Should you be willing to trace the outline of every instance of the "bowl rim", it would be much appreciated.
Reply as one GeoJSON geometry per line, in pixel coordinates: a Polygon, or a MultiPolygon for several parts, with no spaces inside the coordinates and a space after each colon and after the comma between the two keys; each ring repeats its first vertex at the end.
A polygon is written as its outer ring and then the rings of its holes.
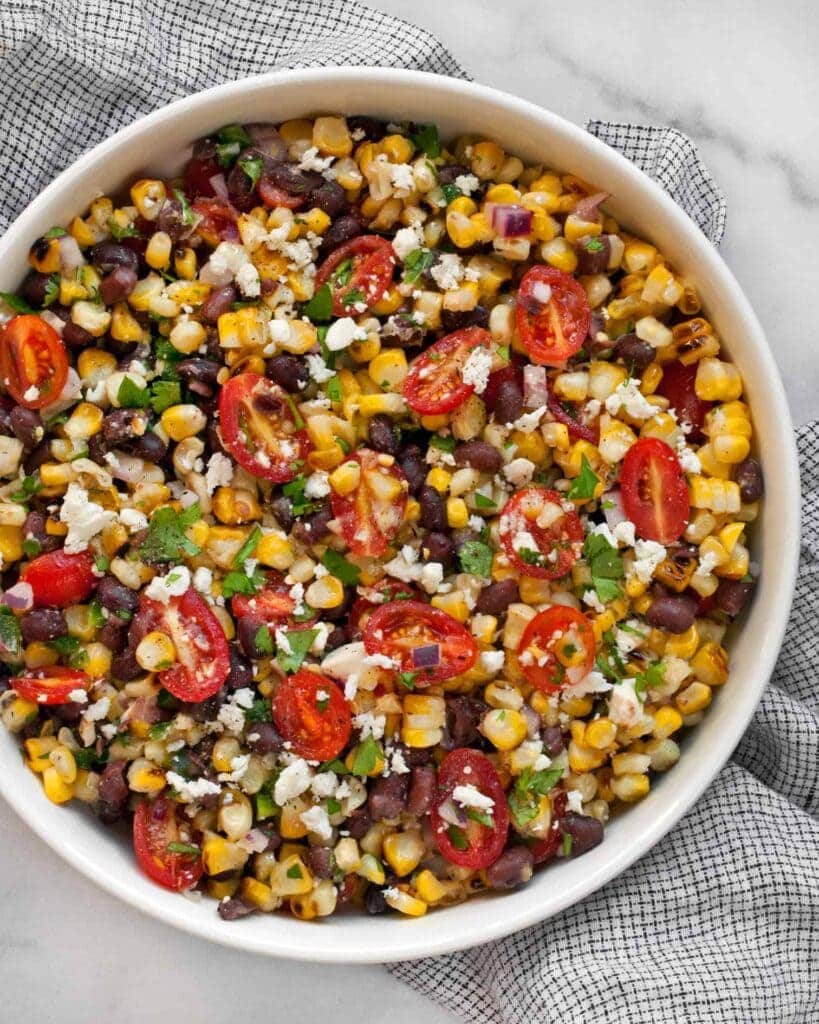
{"type": "Polygon", "coordinates": [[[341,87],[369,81],[373,85],[417,86],[438,91],[454,102],[468,94],[532,122],[543,130],[562,137],[582,155],[583,149],[614,165],[661,208],[663,217],[695,248],[706,272],[716,277],[715,289],[730,296],[755,359],[760,361],[767,378],[766,403],[771,403],[781,428],[781,478],[784,493],[779,495],[783,518],[776,579],[766,583],[774,592],[761,648],[758,681],[743,694],[721,745],[702,755],[696,774],[686,781],[682,792],[642,830],[638,840],[616,850],[582,881],[549,895],[547,908],[539,898],[511,913],[475,914],[483,919],[474,934],[452,935],[453,929],[424,927],[427,918],[402,921],[398,940],[350,941],[342,926],[325,930],[298,924],[309,932],[311,940],[293,949],[273,926],[262,940],[222,922],[214,912],[210,925],[190,914],[190,903],[173,893],[173,902],[139,893],[127,879],[99,866],[64,835],[55,835],[12,777],[0,774],[0,793],[22,819],[66,861],[104,889],[138,909],[190,934],[234,948],[290,959],[332,963],[371,963],[407,960],[452,952],[504,937],[553,916],[599,889],[649,851],[690,809],[724,766],[754,713],[772,672],[787,623],[799,558],[799,477],[795,438],[783,385],[764,333],[742,289],[710,241],[664,191],[631,162],[580,127],[531,102],[492,87],[426,72],[374,67],[341,66],[267,72],[215,86],[181,98],[142,117],[99,143],[66,168],[17,216],[0,239],[0,260],[12,240],[29,233],[41,207],[99,160],[150,128],[251,90],[274,90],[278,85],[334,83],[341,87]]]}

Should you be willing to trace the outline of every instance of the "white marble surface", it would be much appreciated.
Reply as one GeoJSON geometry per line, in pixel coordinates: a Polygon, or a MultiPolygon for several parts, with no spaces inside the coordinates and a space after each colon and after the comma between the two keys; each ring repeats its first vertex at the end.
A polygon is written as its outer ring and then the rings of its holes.
{"type": "MultiPolygon", "coordinates": [[[[819,45],[819,13],[809,0],[686,0],[633,0],[621,5],[592,0],[568,6],[536,0],[381,0],[373,5],[437,32],[474,78],[539,102],[578,123],[595,116],[676,124],[697,141],[729,202],[728,230],[723,250],[764,324],[780,365],[797,424],[819,414],[819,360],[815,354],[817,327],[808,305],[817,291],[815,245],[819,234],[819,75],[815,60],[819,45]]],[[[396,982],[381,968],[334,968],[280,963],[215,947],[172,930],[113,900],[63,863],[0,803],[0,907],[3,923],[0,953],[1,1018],[77,1024],[90,1020],[130,1024],[177,1021],[217,1024],[247,1020],[358,1023],[386,1015],[392,1024],[441,1024],[455,1019],[396,982]]]]}

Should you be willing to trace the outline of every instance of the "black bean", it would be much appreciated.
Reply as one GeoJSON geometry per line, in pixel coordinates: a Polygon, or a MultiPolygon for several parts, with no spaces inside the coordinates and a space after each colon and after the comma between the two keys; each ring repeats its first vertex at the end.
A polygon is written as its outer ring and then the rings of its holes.
{"type": "Polygon", "coordinates": [[[445,566],[451,563],[455,556],[455,546],[451,538],[444,533],[436,532],[432,532],[424,539],[424,544],[428,552],[428,559],[432,562],[438,562],[445,566]]]}
{"type": "Polygon", "coordinates": [[[305,388],[309,380],[309,371],[304,361],[291,354],[280,354],[271,359],[268,363],[266,369],[266,376],[291,394],[299,392],[305,388]]]}
{"type": "Polygon", "coordinates": [[[457,164],[446,164],[437,168],[438,183],[441,185],[453,184],[458,177],[470,174],[470,171],[466,166],[457,164]]]}
{"type": "Polygon", "coordinates": [[[354,212],[344,214],[334,220],[322,238],[321,253],[324,257],[346,242],[361,235],[364,231],[364,224],[359,214],[354,212]]]}
{"type": "Polygon", "coordinates": [[[20,628],[23,641],[27,644],[36,641],[49,641],[66,635],[67,631],[65,619],[62,610],[51,608],[35,608],[22,616],[20,620],[20,628]]]}
{"type": "Polygon", "coordinates": [[[446,509],[443,497],[435,488],[425,484],[421,489],[419,494],[420,512],[419,522],[422,527],[430,531],[442,532],[447,529],[447,522],[446,509]]]}
{"type": "Polygon", "coordinates": [[[448,743],[444,748],[449,750],[469,746],[476,742],[479,737],[478,726],[489,707],[483,700],[469,695],[458,695],[453,697],[446,697],[446,722],[447,726],[445,739],[448,743]]]}
{"type": "Polygon", "coordinates": [[[364,902],[366,913],[370,915],[377,915],[389,912],[391,908],[387,904],[384,895],[384,890],[373,885],[369,885],[364,895],[364,902]]]}
{"type": "Polygon", "coordinates": [[[270,501],[270,509],[274,516],[279,526],[284,532],[289,533],[295,522],[292,499],[283,494],[277,496],[270,501]]]}
{"type": "Polygon", "coordinates": [[[562,752],[564,748],[562,732],[558,725],[544,728],[541,733],[541,737],[544,751],[549,757],[556,757],[562,752]]]}
{"type": "Polygon", "coordinates": [[[511,889],[530,880],[533,873],[533,854],[526,846],[514,846],[505,850],[497,860],[486,869],[486,884],[491,889],[511,889]]]}
{"type": "MultiPolygon", "coordinates": [[[[568,812],[560,819],[559,826],[562,834],[571,836],[571,845],[569,849],[569,857],[575,857],[581,856],[601,843],[603,839],[604,831],[602,823],[593,817],[572,812],[568,812]]],[[[563,850],[562,843],[559,849],[559,853],[563,850]]]]}
{"type": "Polygon", "coordinates": [[[480,591],[476,600],[475,610],[479,613],[497,616],[505,613],[510,604],[518,600],[518,584],[515,579],[510,578],[491,583],[480,591]]]}
{"type": "Polygon", "coordinates": [[[326,609],[322,610],[322,619],[329,622],[336,622],[346,617],[357,595],[354,587],[345,587],[342,602],[334,608],[326,609]]]}
{"type": "Polygon", "coordinates": [[[724,579],[721,580],[715,593],[715,603],[717,608],[732,617],[738,615],[743,609],[752,595],[755,583],[724,579]]]}
{"type": "Polygon", "coordinates": [[[494,474],[500,471],[503,464],[503,458],[499,450],[489,442],[473,440],[458,445],[454,451],[454,458],[457,465],[462,466],[468,466],[483,472],[494,474]]]}
{"type": "Polygon", "coordinates": [[[745,503],[751,503],[757,501],[764,493],[764,482],[761,467],[757,459],[749,456],[737,466],[735,482],[739,485],[741,499],[745,503]]]}
{"type": "Polygon", "coordinates": [[[605,273],[608,267],[611,250],[609,239],[606,235],[600,236],[585,236],[577,240],[574,244],[578,263],[576,272],[586,275],[605,273]]]}
{"type": "Polygon", "coordinates": [[[332,509],[329,501],[325,501],[318,510],[308,516],[293,528],[294,537],[309,545],[316,542],[327,534],[329,522],[333,519],[332,509]]]}
{"type": "MultiPolygon", "coordinates": [[[[220,707],[224,701],[225,689],[220,689],[216,694],[200,701],[192,702],[182,702],[180,709],[181,712],[191,717],[194,721],[202,723],[216,719],[220,707]]],[[[206,768],[206,762],[202,762],[197,775],[206,768]]]]}
{"type": "Polygon", "coordinates": [[[413,444],[404,447],[399,456],[399,464],[408,481],[410,495],[417,496],[424,485],[427,473],[427,466],[423,455],[419,447],[413,444]]]}
{"type": "Polygon", "coordinates": [[[104,304],[109,305],[124,301],[132,292],[138,281],[138,276],[135,269],[129,266],[119,266],[101,280],[99,288],[100,296],[104,304]]]}
{"type": "Polygon", "coordinates": [[[112,675],[118,680],[127,682],[138,678],[144,671],[135,659],[135,647],[132,647],[129,642],[127,646],[112,659],[111,670],[112,675]]]}
{"type": "Polygon", "coordinates": [[[107,240],[97,244],[91,248],[89,255],[90,261],[106,275],[121,266],[131,267],[136,272],[139,268],[139,261],[137,256],[131,248],[119,242],[111,240],[107,240]]]}
{"type": "Polygon", "coordinates": [[[127,623],[119,619],[115,616],[112,616],[99,631],[97,640],[103,644],[114,654],[118,654],[122,652],[127,644],[127,623]]]}
{"type": "Polygon", "coordinates": [[[674,594],[663,592],[661,588],[655,587],[653,600],[646,613],[646,619],[651,625],[661,629],[665,629],[674,634],[680,634],[686,632],[694,623],[698,602],[693,596],[686,594],[674,594]]]}
{"type": "Polygon", "coordinates": [[[283,190],[293,197],[304,196],[320,188],[326,181],[319,172],[300,170],[297,165],[282,161],[273,161],[264,171],[262,178],[276,187],[283,190]]]}
{"type": "Polygon", "coordinates": [[[38,412],[17,405],[11,412],[9,417],[11,428],[14,434],[22,443],[26,451],[32,451],[44,436],[44,429],[41,417],[38,412]]]}
{"type": "Polygon", "coordinates": [[[254,905],[237,896],[233,896],[223,898],[218,902],[217,912],[222,920],[229,921],[235,921],[258,912],[258,908],[254,905]]]}
{"type": "Polygon", "coordinates": [[[399,454],[400,446],[400,432],[389,416],[379,413],[370,420],[368,436],[371,447],[377,451],[391,455],[395,457],[399,454]]]}
{"type": "Polygon", "coordinates": [[[316,846],[309,849],[307,855],[307,864],[313,876],[319,878],[324,879],[331,878],[334,872],[335,865],[332,851],[329,847],[316,846]]]}
{"type": "Polygon", "coordinates": [[[24,467],[26,475],[31,475],[36,471],[46,462],[51,461],[51,452],[49,442],[43,441],[34,448],[24,461],[24,467]]]}
{"type": "Polygon", "coordinates": [[[430,811],[434,802],[436,791],[436,769],[430,765],[413,767],[410,778],[411,778],[407,802],[407,811],[416,818],[422,817],[430,811]]]}
{"type": "Polygon", "coordinates": [[[308,200],[311,207],[319,208],[331,218],[336,218],[346,209],[348,205],[345,193],[341,186],[336,181],[324,181],[322,185],[311,192],[308,200]]]}
{"type": "Polygon", "coordinates": [[[143,435],[139,436],[128,446],[127,450],[134,455],[144,460],[155,464],[161,462],[167,453],[167,445],[153,430],[147,430],[143,435]]]}
{"type": "Polygon", "coordinates": [[[261,755],[273,753],[283,749],[283,739],[274,725],[267,722],[259,722],[248,725],[246,741],[252,750],[261,755]]]}
{"type": "Polygon", "coordinates": [[[244,654],[251,659],[259,659],[264,656],[257,643],[256,637],[260,629],[263,624],[257,619],[251,616],[244,616],[238,620],[237,629],[237,635],[239,644],[244,654]]]}
{"type": "Polygon", "coordinates": [[[0,435],[10,437],[14,435],[11,423],[11,414],[16,405],[10,399],[0,395],[0,435]]]}
{"type": "Polygon", "coordinates": [[[416,323],[408,316],[400,314],[390,317],[382,329],[381,336],[384,347],[414,348],[421,345],[426,337],[427,330],[424,326],[416,323]]]}
{"type": "Polygon", "coordinates": [[[138,436],[146,431],[149,420],[149,414],[146,410],[130,409],[119,409],[107,414],[104,418],[101,431],[102,437],[108,446],[124,448],[138,436]]]}
{"type": "Polygon", "coordinates": [[[497,423],[512,423],[520,417],[523,411],[523,404],[524,398],[522,388],[516,380],[505,380],[499,385],[495,399],[493,414],[497,423]]]}
{"type": "Polygon", "coordinates": [[[629,368],[630,373],[642,373],[655,358],[655,350],[649,343],[638,338],[636,334],[630,333],[620,337],[617,341],[614,348],[616,357],[629,368]]]}
{"type": "Polygon", "coordinates": [[[451,537],[455,548],[456,554],[460,554],[466,544],[480,539],[477,532],[470,528],[459,528],[452,531],[451,537]]]}
{"type": "Polygon", "coordinates": [[[365,804],[350,812],[345,823],[345,827],[353,838],[360,839],[365,835],[372,825],[372,819],[368,808],[365,804]]]}
{"type": "Polygon", "coordinates": [[[329,652],[338,648],[349,642],[348,632],[344,626],[338,626],[331,631],[332,632],[328,635],[324,651],[329,652]]]}
{"type": "Polygon", "coordinates": [[[185,223],[185,212],[181,202],[177,197],[166,199],[161,208],[155,222],[156,231],[163,232],[169,236],[174,244],[182,237],[190,233],[190,225],[185,223]]]}
{"type": "Polygon", "coordinates": [[[102,606],[111,613],[126,612],[131,616],[135,613],[139,605],[139,596],[137,592],[127,587],[112,575],[106,575],[98,583],[96,594],[97,598],[102,606]]]}
{"type": "Polygon", "coordinates": [[[50,277],[49,275],[40,273],[34,270],[30,270],[24,279],[19,289],[21,295],[29,305],[35,308],[42,308],[46,300],[46,291],[50,277]]]}
{"type": "Polygon", "coordinates": [[[395,818],[399,816],[406,806],[408,795],[410,778],[408,774],[392,774],[377,778],[370,788],[368,803],[369,812],[374,821],[395,818]]]}
{"type": "Polygon", "coordinates": [[[248,158],[252,159],[260,156],[259,151],[248,150],[243,151],[226,177],[226,184],[232,205],[242,212],[248,212],[256,203],[255,190],[252,180],[240,165],[240,161],[248,158]]]}
{"type": "Polygon", "coordinates": [[[28,513],[23,526],[24,538],[36,541],[39,546],[39,553],[44,553],[55,550],[61,546],[62,539],[48,534],[46,527],[47,517],[43,512],[33,511],[28,513]]]}
{"type": "Polygon", "coordinates": [[[238,292],[232,284],[217,289],[210,294],[200,308],[200,316],[205,323],[215,324],[223,313],[229,312],[231,306],[238,298],[238,292]]]}
{"type": "Polygon", "coordinates": [[[197,357],[192,357],[180,361],[176,366],[176,371],[180,377],[191,391],[204,397],[211,397],[216,393],[218,385],[217,380],[219,369],[219,364],[213,360],[197,357]]]}
{"type": "Polygon", "coordinates": [[[490,313],[484,306],[478,305],[468,311],[453,311],[444,309],[441,314],[441,320],[444,331],[448,333],[471,327],[487,328],[490,313]]]}
{"type": "Polygon", "coordinates": [[[68,320],[63,327],[62,338],[65,344],[73,350],[80,350],[93,345],[93,340],[90,334],[72,321],[68,320]]]}
{"type": "Polygon", "coordinates": [[[129,763],[124,760],[109,760],[101,774],[98,793],[101,801],[106,804],[120,807],[124,805],[129,796],[129,789],[124,775],[129,763]]]}
{"type": "Polygon", "coordinates": [[[238,648],[236,644],[231,644],[229,648],[229,655],[230,669],[224,685],[228,691],[252,687],[253,683],[253,672],[251,663],[238,648]]]}
{"type": "Polygon", "coordinates": [[[368,141],[377,142],[382,140],[387,132],[387,122],[368,116],[352,116],[347,118],[347,126],[350,133],[356,141],[368,141]]]}

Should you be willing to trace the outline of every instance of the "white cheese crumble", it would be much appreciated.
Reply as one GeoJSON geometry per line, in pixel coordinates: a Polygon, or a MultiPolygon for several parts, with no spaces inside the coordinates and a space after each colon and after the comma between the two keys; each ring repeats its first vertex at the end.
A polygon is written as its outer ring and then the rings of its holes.
{"type": "Polygon", "coordinates": [[[325,383],[335,376],[336,371],[327,366],[321,354],[317,353],[307,354],[306,358],[308,371],[311,377],[316,383],[321,384],[325,383]]]}
{"type": "Polygon", "coordinates": [[[488,672],[496,673],[503,669],[505,661],[505,651],[485,651],[480,654],[480,660],[482,668],[488,672]]]}
{"type": "Polygon", "coordinates": [[[148,528],[148,520],[145,514],[136,509],[126,508],[120,511],[119,516],[120,521],[132,534],[148,528]]]}
{"type": "Polygon", "coordinates": [[[627,727],[631,727],[639,723],[643,713],[641,703],[635,689],[635,678],[626,678],[612,688],[609,698],[609,716],[614,723],[627,727]]]}
{"type": "Polygon", "coordinates": [[[303,824],[307,827],[309,831],[315,834],[324,840],[330,839],[332,835],[332,827],[330,824],[328,815],[325,809],[319,806],[314,806],[301,813],[300,818],[303,824]]]}
{"type": "Polygon", "coordinates": [[[632,575],[644,583],[649,583],[655,570],[666,557],[666,548],[660,543],[650,540],[637,540],[635,547],[635,560],[632,567],[632,575]]]}
{"type": "Polygon", "coordinates": [[[371,735],[375,740],[381,739],[384,734],[386,719],[384,715],[380,715],[369,712],[363,712],[353,717],[353,724],[360,732],[362,740],[371,735]]]}
{"type": "Polygon", "coordinates": [[[279,806],[283,806],[303,793],[311,786],[312,772],[305,759],[298,758],[285,767],[277,779],[274,788],[274,800],[279,806]]]}
{"type": "Polygon", "coordinates": [[[75,482],[71,482],[64,497],[59,516],[61,522],[68,526],[64,547],[66,553],[76,553],[86,550],[90,540],[117,520],[117,513],[103,508],[102,506],[89,500],[87,491],[75,482]]]}
{"type": "Polygon", "coordinates": [[[87,703],[88,699],[87,690],[80,688],[70,691],[69,695],[69,700],[75,703],[87,703]]]}
{"type": "Polygon", "coordinates": [[[204,566],[196,569],[193,575],[192,580],[193,586],[196,591],[208,595],[212,593],[213,575],[212,570],[204,566]]]}
{"type": "Polygon", "coordinates": [[[463,807],[469,807],[481,810],[491,811],[495,805],[494,799],[480,792],[473,784],[455,786],[452,792],[453,799],[463,807]]]}
{"type": "Polygon", "coordinates": [[[297,166],[301,170],[322,172],[328,169],[334,160],[333,156],[322,158],[318,156],[318,148],[314,146],[310,146],[303,154],[297,166]]]}
{"type": "Polygon", "coordinates": [[[86,710],[83,717],[86,721],[91,722],[101,721],[107,717],[111,704],[110,698],[106,696],[99,699],[86,710]]]}
{"type": "Polygon", "coordinates": [[[305,496],[312,499],[319,499],[325,497],[330,494],[329,476],[327,472],[320,470],[316,470],[307,478],[304,491],[305,496]]]}
{"type": "Polygon", "coordinates": [[[415,185],[413,169],[411,165],[404,163],[402,164],[393,164],[390,168],[390,179],[396,196],[400,198],[405,197],[415,190],[415,185]]]}
{"type": "Polygon", "coordinates": [[[584,592],[582,596],[583,603],[590,607],[599,614],[605,613],[605,606],[600,600],[595,590],[589,589],[584,592]]]}
{"type": "Polygon", "coordinates": [[[398,258],[403,262],[406,260],[410,253],[415,251],[422,246],[422,235],[419,226],[412,225],[398,230],[392,240],[392,248],[398,258]]]}
{"type": "Polygon", "coordinates": [[[536,467],[534,463],[528,459],[521,457],[514,459],[503,467],[503,473],[507,480],[515,487],[523,487],[531,481],[536,467]]]}
{"type": "Polygon", "coordinates": [[[444,573],[443,564],[436,562],[431,562],[424,565],[421,570],[419,581],[422,587],[428,594],[436,594],[443,580],[444,573]]]}
{"type": "Polygon", "coordinates": [[[367,339],[367,332],[357,324],[352,317],[343,317],[333,322],[328,329],[325,341],[325,345],[329,351],[340,351],[350,346],[354,341],[367,339]]]}
{"type": "Polygon", "coordinates": [[[474,174],[469,173],[456,176],[454,184],[464,195],[468,196],[473,192],[479,189],[480,185],[479,179],[474,174]]]}
{"type": "Polygon", "coordinates": [[[311,783],[312,792],[320,799],[330,797],[335,794],[338,784],[338,778],[334,772],[320,772],[314,776],[311,783]]]}
{"type": "Polygon", "coordinates": [[[378,653],[365,656],[362,660],[362,664],[369,666],[373,666],[383,668],[393,671],[400,669],[400,663],[384,654],[378,653]]]}
{"type": "Polygon", "coordinates": [[[244,776],[247,771],[250,762],[251,754],[238,755],[232,758],[230,764],[230,772],[219,773],[218,777],[221,782],[237,782],[244,776]]]}
{"type": "Polygon", "coordinates": [[[464,268],[460,256],[453,253],[445,253],[440,255],[438,261],[430,270],[431,277],[442,291],[456,289],[464,277],[464,268]]]}
{"type": "Polygon", "coordinates": [[[547,407],[543,405],[528,413],[523,414],[511,424],[513,428],[525,433],[529,433],[535,430],[544,414],[546,413],[547,407]]]}
{"type": "Polygon", "coordinates": [[[31,402],[36,400],[39,396],[39,390],[36,385],[32,385],[24,392],[23,396],[24,400],[31,402]]]}
{"type": "Polygon", "coordinates": [[[616,415],[622,408],[633,419],[644,420],[657,415],[657,407],[649,403],[639,388],[639,381],[633,378],[629,378],[619,384],[615,390],[605,401],[605,408],[612,415],[616,415]]]}
{"type": "Polygon", "coordinates": [[[216,452],[209,458],[205,478],[205,483],[208,494],[212,495],[219,486],[229,486],[233,477],[233,464],[230,458],[222,452],[216,452]]]}
{"type": "Polygon", "coordinates": [[[581,793],[577,790],[569,790],[566,792],[567,800],[567,806],[570,811],[579,814],[583,814],[582,807],[583,803],[581,793]]]}
{"type": "Polygon", "coordinates": [[[250,298],[259,296],[261,293],[261,285],[259,273],[257,269],[251,262],[247,262],[239,268],[235,277],[235,281],[241,292],[244,296],[250,298]]]}
{"type": "Polygon", "coordinates": [[[191,574],[187,566],[182,565],[173,567],[165,576],[156,576],[145,589],[145,596],[167,605],[172,597],[181,597],[191,587],[191,574]]]}
{"type": "Polygon", "coordinates": [[[172,770],[165,773],[166,780],[178,793],[185,803],[196,801],[207,795],[214,795],[221,792],[221,787],[217,784],[203,778],[188,780],[172,770]]]}
{"type": "Polygon", "coordinates": [[[586,677],[576,684],[564,688],[563,692],[578,697],[594,693],[602,693],[611,690],[612,684],[608,682],[603,674],[597,670],[592,670],[586,677]]]}
{"type": "Polygon", "coordinates": [[[488,350],[482,347],[477,347],[471,351],[462,369],[462,378],[465,384],[473,386],[476,394],[480,395],[485,392],[492,366],[492,355],[488,350]]]}

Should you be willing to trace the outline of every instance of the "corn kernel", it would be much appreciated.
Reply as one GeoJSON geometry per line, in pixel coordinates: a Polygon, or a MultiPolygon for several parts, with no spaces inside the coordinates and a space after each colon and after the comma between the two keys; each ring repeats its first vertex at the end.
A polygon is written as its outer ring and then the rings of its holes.
{"type": "Polygon", "coordinates": [[[508,751],[518,746],[527,736],[527,721],[521,713],[512,709],[492,709],[484,715],[481,726],[482,732],[498,750],[508,751]]]}

